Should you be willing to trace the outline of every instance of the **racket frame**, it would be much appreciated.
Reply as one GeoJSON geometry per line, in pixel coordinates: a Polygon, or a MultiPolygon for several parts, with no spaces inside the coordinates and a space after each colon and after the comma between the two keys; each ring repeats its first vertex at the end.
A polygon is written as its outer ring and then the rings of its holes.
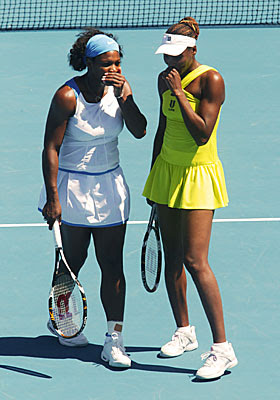
{"type": "Polygon", "coordinates": [[[62,246],[62,242],[60,228],[58,220],[56,220],[52,228],[55,247],[55,266],[52,283],[52,287],[50,293],[48,302],[50,319],[53,327],[59,336],[68,339],[73,338],[77,336],[82,332],[85,327],[87,320],[87,302],[85,292],[83,287],[73,272],[68,264],[64,254],[62,246]],[[69,336],[64,334],[58,327],[55,320],[54,316],[53,293],[55,285],[55,281],[56,275],[58,271],[59,265],[59,259],[61,258],[71,277],[79,289],[82,300],[83,308],[83,312],[82,323],[79,330],[74,334],[69,336]]]}
{"type": "Polygon", "coordinates": [[[160,281],[162,265],[162,254],[160,236],[159,230],[158,219],[156,209],[156,204],[153,204],[146,232],[143,241],[141,253],[141,276],[144,287],[148,293],[152,293],[156,291],[158,287],[160,281]],[[158,264],[157,267],[155,283],[151,289],[149,286],[146,279],[146,265],[145,260],[148,240],[150,234],[152,230],[155,233],[157,245],[158,264]]]}

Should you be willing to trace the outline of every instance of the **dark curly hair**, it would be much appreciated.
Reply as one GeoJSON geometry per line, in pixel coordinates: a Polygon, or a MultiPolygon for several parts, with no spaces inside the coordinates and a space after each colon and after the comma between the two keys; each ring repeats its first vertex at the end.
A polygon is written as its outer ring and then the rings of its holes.
{"type": "Polygon", "coordinates": [[[185,17],[177,23],[168,28],[167,33],[183,35],[195,38],[196,40],[198,37],[200,32],[198,23],[197,22],[194,18],[190,17],[185,17]]]}
{"type": "MultiPolygon", "coordinates": [[[[70,50],[68,56],[69,64],[73,69],[77,71],[81,71],[85,69],[86,65],[84,59],[85,51],[88,40],[92,37],[98,34],[103,34],[115,40],[116,39],[113,34],[100,31],[99,29],[90,27],[85,29],[82,33],[78,34],[78,38],[70,50]]],[[[123,54],[121,46],[119,46],[120,50],[119,51],[120,57],[123,57],[123,54]]]]}

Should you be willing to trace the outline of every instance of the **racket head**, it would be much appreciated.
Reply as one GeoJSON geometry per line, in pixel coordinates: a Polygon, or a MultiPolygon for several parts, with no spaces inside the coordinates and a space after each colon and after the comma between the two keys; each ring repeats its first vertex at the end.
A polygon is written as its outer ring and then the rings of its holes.
{"type": "Polygon", "coordinates": [[[61,259],[61,254],[62,250],[56,247],[56,266],[49,298],[49,313],[51,322],[58,335],[65,338],[72,338],[80,334],[86,325],[87,315],[87,302],[83,287],[74,275],[69,273],[59,273],[59,263],[61,259]]]}
{"type": "Polygon", "coordinates": [[[148,226],[144,238],[141,253],[141,275],[143,284],[145,289],[150,293],[154,292],[157,290],[160,280],[162,264],[162,257],[160,237],[157,219],[155,206],[153,206],[148,226]]]}

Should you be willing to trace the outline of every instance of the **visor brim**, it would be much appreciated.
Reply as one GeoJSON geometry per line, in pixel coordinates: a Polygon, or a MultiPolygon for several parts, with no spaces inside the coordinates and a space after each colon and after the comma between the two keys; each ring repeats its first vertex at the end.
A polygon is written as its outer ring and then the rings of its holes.
{"type": "Polygon", "coordinates": [[[184,44],[164,44],[160,46],[159,47],[156,51],[155,54],[166,54],[172,56],[177,56],[183,53],[188,46],[184,44]]]}

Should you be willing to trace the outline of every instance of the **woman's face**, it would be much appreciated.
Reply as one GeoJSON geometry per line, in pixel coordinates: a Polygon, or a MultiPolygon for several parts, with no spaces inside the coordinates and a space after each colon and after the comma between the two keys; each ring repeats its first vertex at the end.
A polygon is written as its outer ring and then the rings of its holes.
{"type": "Polygon", "coordinates": [[[90,76],[93,80],[101,81],[102,76],[107,72],[110,72],[121,73],[121,66],[120,55],[118,51],[111,51],[104,53],[92,59],[89,59],[88,66],[88,72],[90,76]]]}
{"type": "Polygon", "coordinates": [[[168,67],[175,68],[180,74],[182,76],[190,69],[195,59],[196,50],[196,46],[191,48],[187,48],[184,52],[177,56],[172,56],[165,54],[164,55],[164,60],[168,67]]]}

